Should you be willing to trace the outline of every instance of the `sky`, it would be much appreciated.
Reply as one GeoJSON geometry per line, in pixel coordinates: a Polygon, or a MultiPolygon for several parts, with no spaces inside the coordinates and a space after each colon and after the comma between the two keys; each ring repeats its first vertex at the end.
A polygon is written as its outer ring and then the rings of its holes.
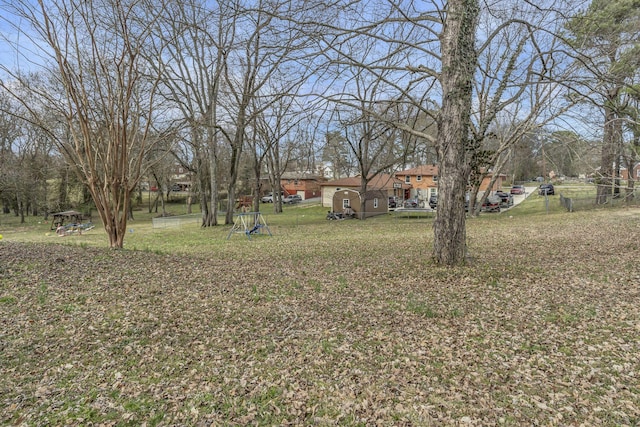
{"type": "Polygon", "coordinates": [[[11,16],[4,7],[0,7],[0,77],[6,77],[6,69],[15,71],[19,70],[23,72],[34,70],[37,66],[39,54],[37,52],[37,48],[25,34],[29,34],[29,28],[25,25],[23,21],[11,16]],[[17,45],[21,46],[20,50],[16,50],[17,45]],[[19,26],[20,31],[16,30],[19,26]]]}

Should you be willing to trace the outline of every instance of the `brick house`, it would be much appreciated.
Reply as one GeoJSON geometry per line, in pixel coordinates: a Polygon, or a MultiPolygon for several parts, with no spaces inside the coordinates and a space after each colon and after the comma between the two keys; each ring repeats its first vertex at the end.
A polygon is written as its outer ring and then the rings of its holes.
{"type": "Polygon", "coordinates": [[[284,192],[284,195],[300,195],[304,200],[321,196],[321,184],[327,181],[323,176],[308,173],[292,172],[285,172],[281,177],[280,184],[284,192]]]}
{"type": "Polygon", "coordinates": [[[410,187],[404,191],[403,199],[408,199],[417,198],[420,200],[427,201],[431,194],[437,194],[438,181],[438,166],[434,165],[422,165],[395,173],[396,178],[400,179],[404,184],[410,187]]]}
{"type": "MultiPolygon", "coordinates": [[[[632,170],[633,171],[631,177],[636,180],[640,180],[640,162],[635,164],[632,170]]],[[[622,167],[620,171],[621,179],[625,180],[625,181],[629,179],[629,171],[626,167],[622,167]]]]}
{"type": "MultiPolygon", "coordinates": [[[[409,189],[405,191],[405,199],[416,198],[423,201],[427,201],[432,194],[437,194],[438,188],[438,175],[439,169],[437,165],[422,165],[402,171],[398,172],[394,175],[401,180],[404,184],[411,185],[409,189]]],[[[493,174],[491,172],[484,177],[478,192],[483,192],[487,190],[493,174]]],[[[500,174],[490,191],[496,191],[502,188],[506,175],[500,174]]]]}

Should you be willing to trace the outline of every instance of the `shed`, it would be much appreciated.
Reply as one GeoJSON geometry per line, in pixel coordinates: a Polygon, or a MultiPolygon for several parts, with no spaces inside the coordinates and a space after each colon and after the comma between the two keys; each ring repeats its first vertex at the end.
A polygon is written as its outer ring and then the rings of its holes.
{"type": "Polygon", "coordinates": [[[381,190],[370,190],[365,193],[365,213],[360,212],[361,206],[361,193],[353,189],[345,188],[335,192],[333,196],[332,209],[335,212],[342,212],[349,206],[355,213],[355,217],[361,219],[386,213],[388,212],[388,197],[385,191],[381,190]]]}

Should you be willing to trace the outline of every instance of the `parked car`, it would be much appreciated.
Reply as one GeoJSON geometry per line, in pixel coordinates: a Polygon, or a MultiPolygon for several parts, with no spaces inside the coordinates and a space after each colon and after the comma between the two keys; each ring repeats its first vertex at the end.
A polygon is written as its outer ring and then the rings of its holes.
{"type": "MultiPolygon", "coordinates": [[[[268,192],[266,195],[261,198],[261,202],[264,203],[273,203],[274,201],[272,192],[268,192]]],[[[282,191],[281,193],[281,197],[284,197],[284,193],[282,191]]]]}
{"type": "Polygon", "coordinates": [[[522,185],[514,185],[511,187],[510,194],[515,195],[520,195],[525,194],[526,191],[524,186],[522,185]]]}
{"type": "Polygon", "coordinates": [[[417,199],[406,199],[403,204],[404,208],[417,208],[419,205],[419,203],[417,199]]]}
{"type": "Polygon", "coordinates": [[[437,194],[432,194],[429,199],[429,202],[428,202],[431,209],[435,209],[437,206],[438,197],[437,194]]]}
{"type": "Polygon", "coordinates": [[[555,194],[554,190],[554,186],[551,184],[541,184],[539,188],[539,195],[553,195],[555,194]]]}
{"type": "Polygon", "coordinates": [[[393,209],[395,209],[397,206],[397,198],[392,196],[391,195],[388,199],[388,208],[393,209]]]}
{"type": "Polygon", "coordinates": [[[301,202],[302,200],[301,196],[300,196],[296,194],[294,195],[289,195],[285,197],[282,201],[285,204],[293,204],[301,202]]]}
{"type": "Polygon", "coordinates": [[[501,207],[505,207],[507,208],[513,206],[514,202],[513,200],[513,196],[511,194],[501,191],[497,191],[496,190],[495,195],[500,198],[501,202],[501,207]]]}
{"type": "Polygon", "coordinates": [[[501,207],[500,209],[501,200],[499,197],[492,195],[487,197],[481,208],[481,211],[486,212],[500,212],[501,207]]]}

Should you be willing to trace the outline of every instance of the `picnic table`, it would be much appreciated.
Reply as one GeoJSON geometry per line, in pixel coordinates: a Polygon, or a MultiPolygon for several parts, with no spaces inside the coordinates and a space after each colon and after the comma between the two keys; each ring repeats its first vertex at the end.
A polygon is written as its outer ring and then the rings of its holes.
{"type": "Polygon", "coordinates": [[[53,214],[53,218],[51,226],[51,230],[55,230],[57,235],[66,235],[74,233],[81,234],[82,231],[86,231],[95,228],[91,221],[91,216],[77,211],[70,210],[68,211],[59,212],[53,214]]]}

